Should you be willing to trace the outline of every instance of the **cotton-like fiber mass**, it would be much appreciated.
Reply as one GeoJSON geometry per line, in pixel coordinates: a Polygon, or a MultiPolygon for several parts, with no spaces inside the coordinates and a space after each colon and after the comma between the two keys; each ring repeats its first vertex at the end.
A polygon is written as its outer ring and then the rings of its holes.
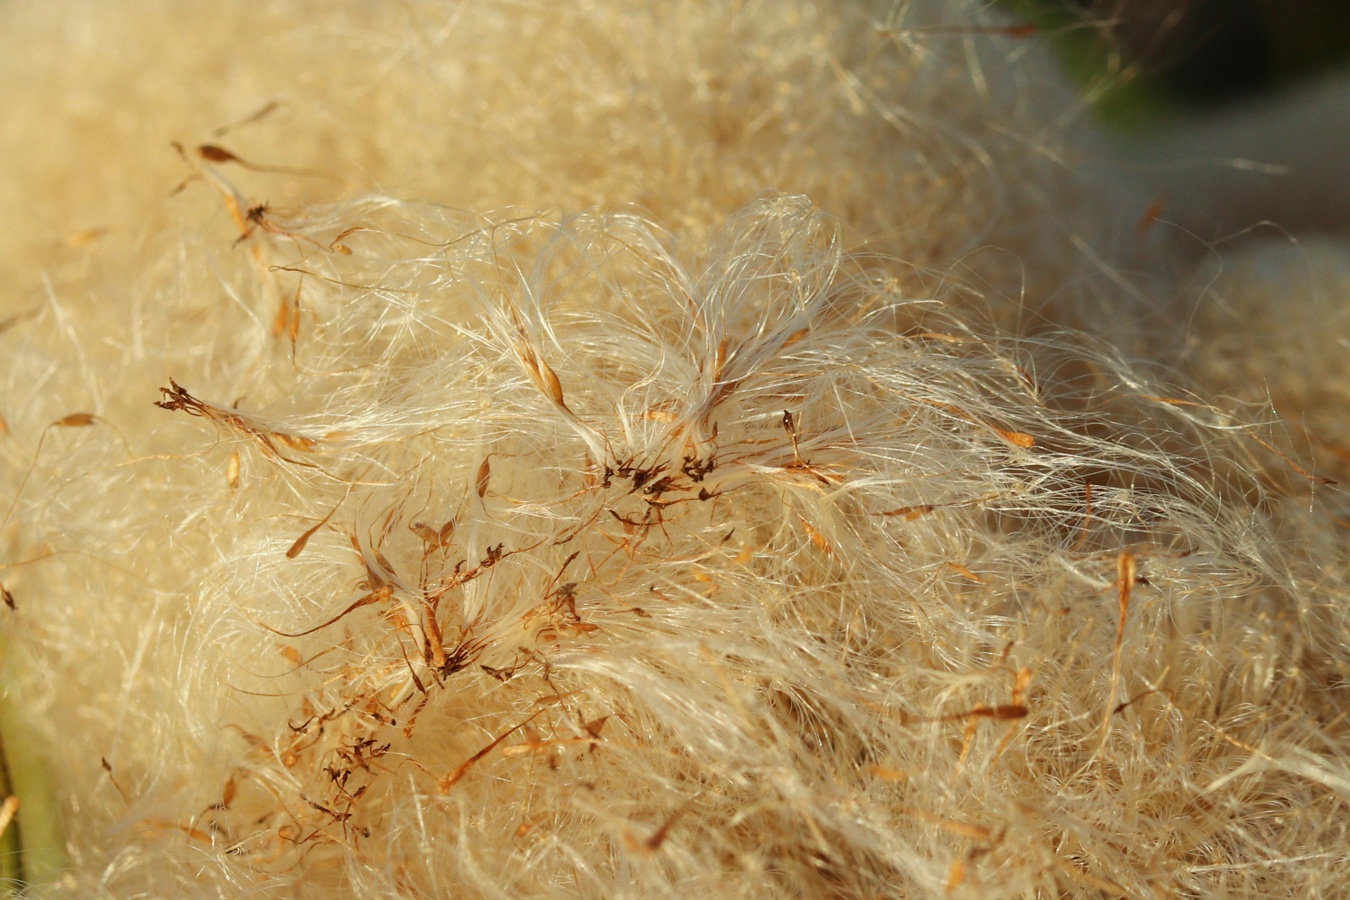
{"type": "Polygon", "coordinates": [[[4,768],[5,875],[42,897],[1084,897],[1337,896],[1350,881],[1350,600],[1347,553],[1346,255],[1334,241],[1229,251],[1194,264],[1195,241],[1157,219],[1156,199],[1116,170],[1034,33],[971,2],[773,2],[39,3],[0,3],[0,199],[0,558],[4,768]]]}

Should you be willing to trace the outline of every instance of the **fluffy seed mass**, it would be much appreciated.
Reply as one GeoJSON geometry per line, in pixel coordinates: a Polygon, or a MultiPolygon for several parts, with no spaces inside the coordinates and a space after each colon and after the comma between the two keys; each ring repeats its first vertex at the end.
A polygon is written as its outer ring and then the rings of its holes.
{"type": "Polygon", "coordinates": [[[1029,32],[966,2],[849,2],[265,4],[30,2],[0,4],[0,75],[11,111],[0,128],[6,222],[0,226],[0,526],[7,789],[19,798],[7,873],[52,896],[908,897],[1332,895],[1350,880],[1347,544],[1345,397],[1343,250],[1256,254],[1215,276],[1137,222],[1153,201],[1105,169],[1073,101],[1029,32]]]}

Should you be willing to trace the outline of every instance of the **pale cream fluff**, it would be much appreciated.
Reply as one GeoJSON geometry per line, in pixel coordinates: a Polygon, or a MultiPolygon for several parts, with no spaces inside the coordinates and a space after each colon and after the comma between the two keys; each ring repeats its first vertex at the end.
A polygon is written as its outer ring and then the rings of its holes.
{"type": "Polygon", "coordinates": [[[1271,277],[1175,284],[1167,229],[1131,230],[1153,198],[1088,179],[1098,151],[1034,39],[964,3],[324,4],[31,4],[0,5],[6,97],[1,356],[0,578],[15,602],[4,614],[9,746],[42,755],[63,826],[61,869],[42,891],[77,896],[925,896],[1334,894],[1348,877],[1345,528],[1331,398],[1343,395],[1337,319],[1304,256],[1274,262],[1271,277]],[[1290,314],[1266,326],[1317,338],[1274,379],[1275,340],[1235,355],[1232,316],[1291,283],[1290,314]],[[1263,411],[1260,378],[1279,385],[1275,413],[1263,411]],[[1152,346],[1174,375],[1137,356],[1152,346]]]}

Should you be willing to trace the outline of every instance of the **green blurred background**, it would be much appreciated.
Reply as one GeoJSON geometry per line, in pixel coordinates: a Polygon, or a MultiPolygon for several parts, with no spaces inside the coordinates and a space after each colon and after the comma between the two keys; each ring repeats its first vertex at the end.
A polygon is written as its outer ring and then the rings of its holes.
{"type": "Polygon", "coordinates": [[[1070,72],[1084,85],[1105,122],[1125,128],[1140,128],[1273,92],[1350,64],[1350,0],[1001,0],[1016,16],[1032,23],[1055,45],[1070,72]]]}

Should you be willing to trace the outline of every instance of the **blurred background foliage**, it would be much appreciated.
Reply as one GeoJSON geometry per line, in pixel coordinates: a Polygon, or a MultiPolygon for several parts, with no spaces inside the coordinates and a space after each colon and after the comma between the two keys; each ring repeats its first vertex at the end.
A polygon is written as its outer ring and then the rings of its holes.
{"type": "Polygon", "coordinates": [[[1053,42],[1069,71],[1084,87],[1104,122],[1126,129],[1150,128],[1174,119],[1252,99],[1350,65],[1350,0],[1002,0],[1003,4],[1053,42]]]}

